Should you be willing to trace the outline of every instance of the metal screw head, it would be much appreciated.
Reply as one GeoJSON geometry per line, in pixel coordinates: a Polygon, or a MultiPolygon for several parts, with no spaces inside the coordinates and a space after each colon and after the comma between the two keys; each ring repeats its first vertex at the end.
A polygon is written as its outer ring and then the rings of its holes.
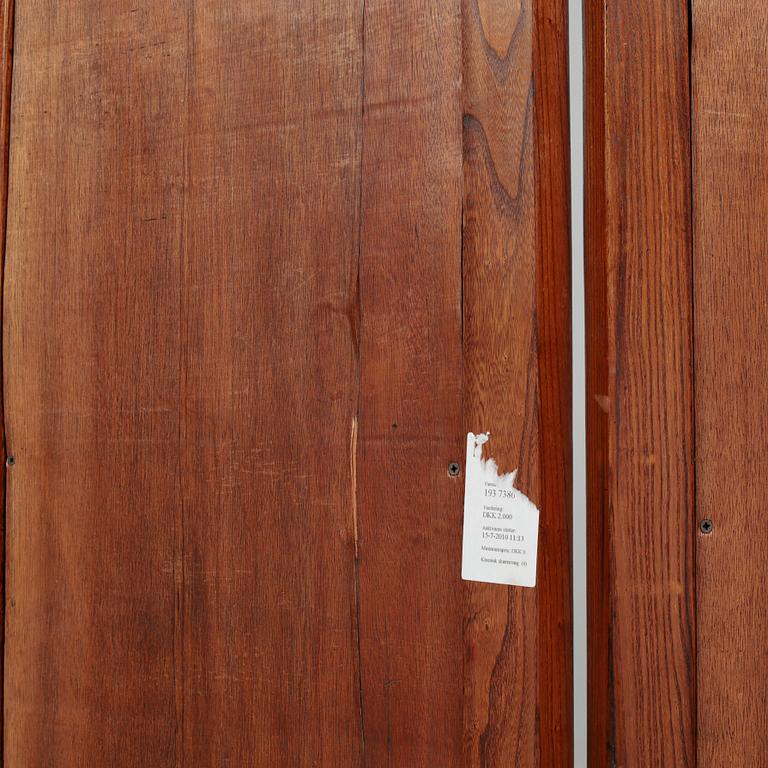
{"type": "Polygon", "coordinates": [[[709,534],[713,532],[714,526],[713,521],[709,519],[702,519],[699,524],[699,529],[702,534],[709,534]]]}
{"type": "Polygon", "coordinates": [[[449,476],[454,477],[458,476],[460,472],[460,465],[456,462],[451,462],[448,467],[448,472],[449,476]]]}
{"type": "Polygon", "coordinates": [[[7,466],[11,467],[15,465],[15,457],[12,455],[7,457],[7,462],[6,460],[7,466]]]}

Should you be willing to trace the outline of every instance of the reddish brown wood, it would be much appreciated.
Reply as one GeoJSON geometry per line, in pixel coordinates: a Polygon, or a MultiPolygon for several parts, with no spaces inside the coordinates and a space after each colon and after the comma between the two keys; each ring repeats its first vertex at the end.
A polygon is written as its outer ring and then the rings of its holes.
{"type": "Polygon", "coordinates": [[[477,1],[352,3],[172,2],[139,7],[124,0],[78,0],[58,5],[29,0],[18,9],[4,327],[8,439],[16,458],[8,491],[8,598],[5,756],[9,768],[113,766],[404,766],[408,768],[568,766],[572,763],[569,555],[570,444],[567,126],[565,3],[477,1]],[[447,475],[449,462],[462,461],[469,429],[490,428],[502,470],[520,466],[519,484],[541,508],[539,585],[533,591],[461,582],[462,479],[447,475]]]}
{"type": "MultiPolygon", "coordinates": [[[[518,468],[516,485],[540,508],[539,419],[539,388],[536,325],[536,201],[534,177],[533,13],[530,1],[516,6],[502,2],[466,0],[464,11],[464,331],[465,431],[491,432],[490,450],[503,473],[518,468]]],[[[495,765],[534,765],[537,751],[537,656],[538,592],[533,589],[467,582],[465,690],[465,763],[470,766],[495,765]]]]}
{"type": "Polygon", "coordinates": [[[462,737],[462,584],[460,578],[462,483],[446,474],[449,463],[462,457],[464,442],[461,430],[461,223],[460,0],[441,3],[368,0],[365,4],[365,111],[364,115],[361,264],[361,392],[358,440],[358,523],[360,562],[360,633],[366,765],[423,767],[459,765],[462,737]]]}
{"type": "Polygon", "coordinates": [[[587,387],[589,483],[590,766],[692,766],[695,762],[695,697],[693,544],[694,540],[691,291],[691,236],[687,3],[654,1],[642,4],[590,1],[586,4],[587,110],[587,387]]]}
{"type": "Polygon", "coordinates": [[[714,523],[713,533],[697,537],[698,762],[699,768],[746,768],[765,764],[768,759],[768,592],[763,576],[768,558],[768,529],[765,512],[768,445],[768,346],[765,330],[768,319],[768,265],[765,258],[768,239],[768,137],[768,88],[764,76],[768,63],[768,9],[764,3],[692,1],[694,267],[697,515],[714,523]]]}
{"type": "Polygon", "coordinates": [[[536,316],[538,343],[539,409],[539,445],[541,488],[538,599],[538,734],[539,738],[538,761],[540,768],[555,766],[563,768],[573,765],[573,713],[572,582],[572,469],[571,258],[568,63],[568,4],[563,0],[535,0],[533,37],[535,182],[537,206],[536,316]]]}
{"type": "MultiPolygon", "coordinates": [[[[5,258],[6,226],[8,190],[8,165],[10,130],[10,107],[12,67],[14,5],[13,0],[4,0],[0,6],[0,189],[0,297],[3,292],[3,281],[5,258]]],[[[7,457],[5,436],[4,397],[3,387],[0,385],[0,510],[0,561],[3,571],[0,580],[0,626],[3,630],[0,634],[0,681],[4,681],[5,618],[6,530],[5,519],[6,465],[7,457]]],[[[0,383],[3,379],[2,343],[0,339],[0,383]]],[[[2,327],[3,303],[0,299],[0,328],[2,327]]],[[[0,717],[3,727],[5,720],[4,712],[0,717]]],[[[0,766],[4,763],[0,753],[0,766]]]]}
{"type": "Polygon", "coordinates": [[[187,765],[266,765],[360,764],[362,746],[355,601],[354,478],[350,470],[350,433],[358,396],[355,313],[358,254],[362,53],[360,4],[350,1],[284,5],[242,0],[191,5],[187,55],[188,85],[181,311],[182,540],[175,546],[185,565],[182,611],[184,748],[187,765]]]}
{"type": "Polygon", "coordinates": [[[350,433],[357,402],[355,327],[362,59],[359,3],[324,2],[285,6],[247,1],[134,3],[90,0],[57,4],[31,0],[17,7],[5,326],[8,442],[16,457],[8,489],[8,608],[5,751],[7,766],[263,766],[360,765],[362,748],[355,625],[353,479],[350,470],[350,433]]]}
{"type": "Polygon", "coordinates": [[[491,431],[491,452],[506,472],[518,467],[517,486],[541,508],[538,583],[535,590],[468,582],[465,628],[465,766],[571,765],[570,500],[570,326],[567,151],[566,32],[564,5],[527,2],[518,5],[490,0],[465,0],[463,25],[464,123],[464,431],[491,431]]]}
{"type": "Polygon", "coordinates": [[[604,4],[595,0],[586,0],[584,5],[585,133],[584,162],[585,184],[584,219],[585,251],[585,318],[587,366],[586,370],[587,492],[587,524],[588,680],[587,691],[588,705],[587,728],[588,762],[590,768],[610,767],[615,755],[615,734],[613,705],[611,579],[610,561],[611,519],[608,493],[610,478],[609,447],[610,425],[608,407],[610,363],[606,352],[609,348],[607,252],[607,191],[606,184],[605,49],[604,4]]]}

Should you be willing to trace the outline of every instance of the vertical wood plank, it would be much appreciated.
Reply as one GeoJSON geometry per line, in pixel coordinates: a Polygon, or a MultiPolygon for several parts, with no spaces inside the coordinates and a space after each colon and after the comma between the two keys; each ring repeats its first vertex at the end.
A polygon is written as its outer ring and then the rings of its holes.
{"type": "Polygon", "coordinates": [[[765,523],[766,456],[768,452],[768,396],[766,324],[768,320],[768,266],[764,255],[768,236],[768,141],[765,130],[768,119],[768,87],[764,77],[768,61],[768,9],[762,4],[693,0],[692,103],[695,312],[696,474],[698,519],[713,521],[713,533],[698,536],[697,559],[698,765],[702,768],[763,765],[768,754],[768,652],[768,595],[762,575],[768,555],[768,528],[765,523]]]}
{"type": "Polygon", "coordinates": [[[185,37],[175,21],[182,4],[170,3],[136,14],[128,4],[24,2],[16,6],[7,244],[4,293],[3,342],[7,445],[16,462],[8,472],[7,505],[5,764],[10,767],[99,763],[107,753],[123,766],[139,764],[149,750],[161,766],[174,763],[173,633],[174,629],[173,520],[177,484],[178,244],[174,233],[184,155],[175,137],[177,116],[183,109],[185,37]]]}
{"type": "Polygon", "coordinates": [[[462,641],[463,593],[460,575],[462,480],[447,476],[448,464],[463,457],[465,441],[461,432],[461,37],[459,0],[441,3],[365,0],[365,81],[361,263],[361,390],[357,469],[360,596],[360,632],[366,765],[429,768],[462,764],[462,641]]]}
{"type": "MultiPolygon", "coordinates": [[[[0,220],[0,328],[2,328],[3,306],[2,298],[4,276],[8,191],[8,171],[10,128],[10,106],[12,75],[14,4],[13,0],[4,0],[0,6],[0,220]]],[[[2,339],[0,339],[0,509],[0,563],[2,567],[2,577],[0,581],[0,625],[4,629],[0,634],[0,682],[5,685],[4,662],[5,650],[6,584],[6,521],[5,517],[6,477],[6,466],[7,456],[6,449],[4,397],[2,355],[3,350],[2,339]]],[[[5,714],[4,708],[0,718],[0,732],[4,732],[5,714]]],[[[0,766],[3,762],[2,750],[0,746],[0,766]]]]}
{"type": "Polygon", "coordinates": [[[9,607],[6,759],[9,766],[77,765],[111,756],[115,765],[219,765],[438,766],[570,765],[569,432],[567,125],[564,4],[469,2],[444,5],[310,1],[291,7],[234,0],[136,8],[121,0],[79,0],[53,11],[32,0],[20,15],[21,46],[14,95],[10,228],[4,328],[9,437],[16,459],[9,491],[9,607]],[[466,431],[490,416],[500,462],[520,465],[520,484],[542,509],[538,590],[466,586],[460,581],[462,479],[447,476],[448,463],[463,458],[466,431]]]}
{"type": "Polygon", "coordinates": [[[538,756],[540,768],[573,766],[572,507],[572,397],[570,145],[568,54],[568,3],[563,0],[534,0],[534,38],[533,42],[535,175],[537,214],[536,322],[538,339],[540,492],[541,508],[538,577],[538,756]]]}
{"type": "Polygon", "coordinates": [[[465,0],[463,9],[464,206],[463,263],[465,431],[490,431],[492,451],[503,472],[518,468],[517,485],[541,510],[538,581],[535,590],[468,582],[465,627],[465,766],[571,765],[570,516],[570,322],[567,153],[566,30],[564,5],[465,0]]]}
{"type": "MultiPolygon", "coordinates": [[[[531,1],[514,5],[505,2],[465,0],[463,18],[464,200],[463,257],[465,432],[491,432],[490,450],[502,473],[517,469],[516,486],[540,508],[539,419],[539,390],[536,322],[536,233],[533,59],[533,13],[531,1]]],[[[465,620],[465,762],[466,766],[535,765],[537,751],[538,623],[537,590],[467,581],[467,616],[465,620]]]]}
{"type": "Polygon", "coordinates": [[[604,3],[593,0],[586,0],[584,4],[585,139],[584,154],[585,189],[584,212],[586,370],[585,374],[587,451],[587,609],[588,613],[587,698],[588,709],[587,722],[588,763],[591,768],[610,766],[615,754],[615,734],[613,708],[611,597],[609,484],[610,480],[609,439],[611,425],[608,411],[610,370],[609,347],[607,248],[606,128],[605,99],[605,30],[604,3]]]}
{"type": "Polygon", "coordinates": [[[180,627],[183,658],[184,754],[190,766],[249,765],[359,765],[361,756],[354,570],[354,482],[350,459],[351,430],[357,403],[356,320],[361,117],[362,20],[359,3],[310,0],[296,4],[207,0],[189,5],[188,135],[183,244],[181,315],[182,537],[176,548],[183,562],[180,627]]]}
{"type": "Polygon", "coordinates": [[[590,766],[694,765],[695,692],[693,546],[694,541],[691,310],[691,238],[687,3],[658,1],[642,4],[591,1],[586,4],[587,108],[587,389],[589,473],[590,766]]]}
{"type": "Polygon", "coordinates": [[[8,491],[8,611],[5,754],[8,767],[97,764],[179,766],[359,765],[361,745],[355,621],[353,487],[349,441],[357,399],[355,334],[361,111],[361,16],[358,3],[307,2],[288,8],[264,2],[134,4],[85,0],[54,6],[32,0],[18,7],[4,332],[8,441],[16,459],[8,491]]]}

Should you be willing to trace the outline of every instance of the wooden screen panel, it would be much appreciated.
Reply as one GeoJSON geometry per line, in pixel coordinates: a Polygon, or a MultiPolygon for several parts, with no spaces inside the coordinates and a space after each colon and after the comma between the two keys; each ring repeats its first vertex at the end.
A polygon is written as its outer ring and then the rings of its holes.
{"type": "Polygon", "coordinates": [[[184,562],[182,611],[184,748],[190,765],[249,764],[311,765],[320,754],[328,764],[356,763],[361,747],[354,572],[353,476],[349,468],[350,432],[357,401],[356,360],[353,307],[356,300],[362,55],[359,16],[355,2],[282,4],[207,1],[190,6],[187,53],[186,154],[180,339],[182,382],[181,442],[183,539],[178,543],[184,562]]]}
{"type": "Polygon", "coordinates": [[[360,4],[170,3],[164,8],[79,0],[57,9],[29,0],[18,11],[4,329],[8,444],[15,458],[7,500],[9,546],[5,699],[6,765],[343,765],[570,765],[569,427],[568,276],[564,5],[457,2],[409,7],[387,1],[360,4]],[[447,476],[448,462],[462,460],[466,431],[491,414],[502,430],[493,440],[504,470],[521,464],[520,482],[542,509],[539,586],[534,590],[463,584],[460,579],[462,479],[447,476]],[[479,154],[472,118],[491,139],[488,150],[479,154]],[[482,308],[479,290],[501,306],[495,321],[482,308]],[[471,316],[480,317],[484,338],[467,332],[471,316]]]}
{"type": "Polygon", "coordinates": [[[164,765],[174,761],[175,735],[165,724],[174,721],[175,552],[174,522],[179,506],[178,394],[179,252],[177,201],[183,178],[183,147],[175,140],[174,117],[183,110],[185,33],[175,22],[181,4],[157,6],[152,13],[133,14],[115,4],[100,13],[95,1],[52,6],[27,1],[16,7],[7,246],[6,250],[3,343],[7,449],[16,462],[8,473],[6,602],[5,765],[74,765],[103,753],[121,755],[123,764],[140,764],[145,750],[164,765]]]}
{"type": "Polygon", "coordinates": [[[693,550],[695,531],[693,488],[692,297],[687,3],[656,0],[647,3],[595,2],[586,3],[587,109],[587,357],[589,597],[589,761],[595,766],[694,766],[696,721],[693,550]]]}
{"type": "Polygon", "coordinates": [[[570,507],[570,466],[570,413],[564,388],[569,385],[568,211],[564,156],[548,155],[539,128],[561,138],[551,143],[565,153],[567,144],[564,50],[565,25],[563,4],[526,2],[518,4],[465,0],[463,31],[464,224],[463,245],[464,431],[490,431],[492,452],[503,471],[518,468],[516,485],[542,509],[537,590],[527,590],[467,582],[467,616],[465,622],[465,765],[570,765],[571,759],[570,520],[564,512],[570,507]]]}
{"type": "Polygon", "coordinates": [[[698,519],[714,522],[712,534],[698,536],[697,556],[698,766],[705,768],[727,765],[736,768],[763,765],[768,757],[768,650],[768,595],[763,575],[768,557],[768,528],[765,524],[765,490],[768,485],[768,418],[765,413],[768,402],[768,344],[765,330],[768,319],[768,265],[765,258],[768,239],[768,140],[765,129],[768,119],[768,88],[764,75],[768,62],[768,8],[763,4],[693,0],[692,101],[696,400],[696,475],[698,519]]]}
{"type": "Polygon", "coordinates": [[[535,6],[464,2],[461,20],[463,51],[436,41],[451,41],[460,20],[455,7],[412,34],[413,20],[426,11],[370,2],[366,6],[366,110],[363,153],[362,396],[358,443],[361,646],[367,755],[373,764],[442,765],[568,765],[571,759],[569,519],[569,405],[567,181],[565,174],[565,26],[563,5],[552,6],[540,25],[554,29],[542,45],[542,79],[554,92],[533,92],[535,6]],[[503,466],[520,467],[519,483],[543,507],[541,587],[536,592],[460,582],[457,561],[461,531],[461,480],[447,477],[448,462],[462,457],[466,430],[492,428],[503,466]],[[560,155],[537,154],[534,127],[536,113],[557,136],[560,155]],[[454,513],[439,517],[426,538],[418,520],[434,504],[454,513]],[[411,46],[422,52],[421,67],[399,82],[411,46]],[[384,583],[403,598],[384,607],[374,598],[384,583]],[[539,378],[547,380],[547,413],[542,415],[539,378]],[[537,206],[535,171],[549,174],[541,184],[542,202],[537,206]],[[391,527],[383,538],[375,523],[385,514],[391,527]],[[426,122],[417,108],[420,93],[430,112],[426,122]],[[545,450],[540,449],[542,424],[550,428],[545,450]],[[417,192],[431,182],[427,207],[417,192]],[[537,488],[541,475],[549,482],[546,495],[537,488]],[[430,433],[427,456],[419,435],[430,433]],[[382,475],[359,473],[378,464],[382,475]],[[543,315],[541,335],[536,332],[539,307],[543,315]],[[434,260],[436,250],[449,257],[434,260]],[[463,108],[463,174],[461,118],[463,108]]]}
{"type": "Polygon", "coordinates": [[[587,8],[588,121],[587,220],[590,562],[590,764],[747,766],[762,765],[768,752],[766,678],[766,591],[759,575],[768,554],[768,537],[762,524],[766,402],[764,325],[768,316],[768,271],[765,266],[768,143],[762,130],[768,118],[768,91],[758,74],[766,67],[768,14],[761,6],[694,0],[689,4],[652,4],[642,10],[594,3],[587,8]]]}
{"type": "Polygon", "coordinates": [[[324,3],[296,8],[241,2],[130,4],[126,2],[20,3],[17,9],[5,329],[8,446],[16,458],[8,493],[7,765],[100,765],[109,756],[123,765],[310,765],[320,754],[327,765],[358,763],[361,742],[356,648],[350,428],[356,407],[355,347],[349,308],[356,301],[361,58],[357,4],[324,3]]]}
{"type": "MultiPolygon", "coordinates": [[[[4,0],[0,5],[0,83],[0,170],[0,227],[0,272],[3,268],[5,253],[6,231],[6,217],[8,185],[8,160],[10,125],[10,102],[12,71],[13,13],[13,0],[4,0]]],[[[4,389],[0,385],[0,499],[5,499],[6,489],[6,450],[4,410],[4,389]]],[[[6,584],[5,571],[6,534],[3,502],[3,518],[0,522],[0,561],[2,565],[4,577],[0,582],[0,615],[4,625],[6,584]]],[[[0,680],[3,679],[5,631],[0,634],[0,680]]],[[[0,329],[2,325],[3,303],[1,297],[1,289],[2,279],[0,279],[0,329]]],[[[0,381],[2,380],[2,357],[0,353],[0,381]]],[[[3,346],[0,341],[0,352],[3,346]]]]}
{"type": "Polygon", "coordinates": [[[458,765],[462,740],[462,590],[457,554],[461,548],[462,484],[447,475],[448,464],[461,454],[461,210],[460,1],[402,3],[397,0],[367,0],[365,7],[365,101],[363,159],[361,261],[361,392],[357,461],[360,600],[360,643],[366,764],[399,766],[458,765]]]}
{"type": "Polygon", "coordinates": [[[538,0],[534,1],[533,68],[536,219],[536,322],[538,385],[538,440],[541,520],[539,553],[537,665],[538,707],[536,712],[538,748],[535,757],[539,766],[570,767],[573,763],[572,535],[572,480],[571,259],[569,146],[568,5],[561,0],[538,0]]]}

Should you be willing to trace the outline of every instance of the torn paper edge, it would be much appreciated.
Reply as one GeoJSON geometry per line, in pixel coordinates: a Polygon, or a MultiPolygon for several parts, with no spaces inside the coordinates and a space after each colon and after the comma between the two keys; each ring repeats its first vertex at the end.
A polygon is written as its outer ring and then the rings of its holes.
{"type": "MultiPolygon", "coordinates": [[[[513,486],[519,469],[499,475],[497,462],[491,457],[483,458],[484,445],[490,441],[491,432],[475,434],[471,431],[467,435],[467,444],[465,474],[465,488],[472,487],[479,481],[493,483],[499,488],[512,492],[513,503],[519,508],[521,514],[533,516],[537,529],[539,521],[539,509],[523,492],[513,486]]],[[[465,496],[464,547],[467,543],[466,526],[470,523],[467,519],[468,511],[465,496]]],[[[465,574],[465,554],[462,558],[462,579],[476,581],[465,574]]],[[[537,567],[534,565],[533,581],[517,585],[534,587],[537,567]]],[[[533,554],[536,562],[538,558],[538,531],[533,554]]],[[[490,583],[508,583],[498,581],[490,583]]]]}

